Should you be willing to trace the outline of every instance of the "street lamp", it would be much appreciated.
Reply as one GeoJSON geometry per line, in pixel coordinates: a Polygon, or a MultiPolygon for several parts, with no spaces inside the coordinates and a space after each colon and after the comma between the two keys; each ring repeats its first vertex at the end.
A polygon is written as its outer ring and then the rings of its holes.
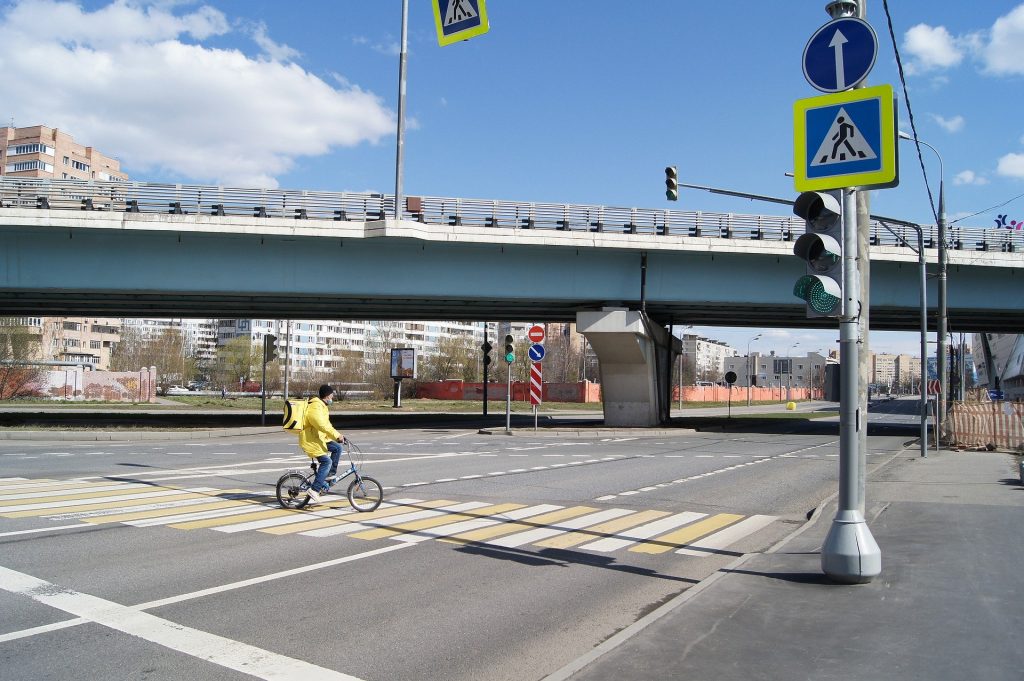
{"type": "Polygon", "coordinates": [[[786,358],[788,371],[787,388],[787,402],[791,401],[792,364],[792,349],[799,345],[801,343],[797,342],[791,345],[787,351],[786,358]]]}
{"type": "Polygon", "coordinates": [[[935,147],[900,130],[898,134],[901,139],[915,141],[931,149],[939,161],[940,173],[939,201],[937,218],[938,240],[938,262],[939,266],[938,285],[937,368],[940,383],[939,402],[936,417],[938,433],[941,437],[948,391],[947,342],[946,344],[947,326],[947,265],[948,261],[946,237],[946,218],[944,196],[944,174],[942,157],[935,147]]]}
{"type": "Polygon", "coordinates": [[[761,338],[762,334],[758,334],[752,338],[748,342],[746,355],[747,365],[746,377],[747,387],[747,406],[751,407],[751,373],[750,350],[751,343],[761,338]]]}

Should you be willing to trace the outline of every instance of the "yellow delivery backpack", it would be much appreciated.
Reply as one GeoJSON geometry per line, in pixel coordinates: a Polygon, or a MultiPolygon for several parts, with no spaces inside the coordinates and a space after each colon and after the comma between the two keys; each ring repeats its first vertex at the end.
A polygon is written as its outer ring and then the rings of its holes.
{"type": "Polygon", "coordinates": [[[305,415],[309,403],[309,399],[299,398],[285,400],[284,413],[282,426],[284,430],[298,434],[305,428],[305,415]]]}

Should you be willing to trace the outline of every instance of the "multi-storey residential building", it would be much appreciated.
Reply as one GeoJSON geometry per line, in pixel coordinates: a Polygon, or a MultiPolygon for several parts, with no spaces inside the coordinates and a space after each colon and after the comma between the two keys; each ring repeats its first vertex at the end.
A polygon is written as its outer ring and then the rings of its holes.
{"type": "Polygon", "coordinates": [[[124,181],[129,178],[120,168],[120,162],[103,154],[92,147],[77,143],[70,134],[60,130],[38,125],[22,128],[0,127],[0,175],[27,178],[43,178],[108,181],[124,181]]]}
{"type": "Polygon", "coordinates": [[[920,358],[906,354],[901,354],[896,356],[895,371],[895,385],[898,386],[900,392],[919,393],[919,389],[921,381],[921,362],[920,358]]]}
{"type": "Polygon", "coordinates": [[[186,351],[191,356],[202,362],[212,361],[216,354],[217,338],[216,320],[208,319],[181,319],[126,318],[121,320],[124,328],[138,330],[144,337],[151,338],[155,337],[167,330],[175,330],[182,334],[186,351]]]}
{"type": "Polygon", "coordinates": [[[97,369],[104,370],[109,368],[111,353],[120,338],[120,320],[111,318],[57,317],[24,317],[17,321],[31,330],[39,339],[39,359],[88,364],[92,364],[97,369]]]}
{"type": "Polygon", "coordinates": [[[889,391],[894,386],[898,385],[897,376],[897,355],[885,353],[871,353],[871,382],[880,390],[889,391]]]}
{"type": "Polygon", "coordinates": [[[722,380],[726,359],[737,356],[737,351],[723,342],[691,334],[684,333],[681,338],[682,346],[682,365],[684,375],[688,378],[692,375],[693,382],[717,382],[722,380]]]}

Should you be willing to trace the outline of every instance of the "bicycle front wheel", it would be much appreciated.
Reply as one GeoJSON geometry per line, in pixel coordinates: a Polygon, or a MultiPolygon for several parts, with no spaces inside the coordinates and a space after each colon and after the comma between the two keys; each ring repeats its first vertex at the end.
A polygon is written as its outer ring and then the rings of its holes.
{"type": "Polygon", "coordinates": [[[355,510],[361,512],[368,512],[376,510],[382,502],[383,496],[383,488],[377,480],[367,476],[362,476],[350,483],[347,492],[348,500],[355,510]]]}
{"type": "Polygon", "coordinates": [[[309,477],[296,472],[290,472],[282,476],[277,482],[276,491],[277,498],[281,506],[285,508],[301,509],[308,503],[309,477]]]}

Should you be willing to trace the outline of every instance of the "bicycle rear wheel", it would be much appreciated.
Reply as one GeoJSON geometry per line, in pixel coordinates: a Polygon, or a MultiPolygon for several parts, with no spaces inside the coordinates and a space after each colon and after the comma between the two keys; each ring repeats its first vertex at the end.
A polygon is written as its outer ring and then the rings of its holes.
{"type": "Polygon", "coordinates": [[[348,499],[352,507],[358,512],[368,512],[376,510],[382,502],[383,496],[383,488],[377,480],[367,476],[361,476],[349,485],[347,492],[348,499]]]}
{"type": "Polygon", "coordinates": [[[277,498],[281,506],[285,508],[302,509],[310,500],[307,494],[310,487],[310,476],[306,476],[296,472],[291,472],[281,476],[277,483],[276,490],[277,498]]]}

